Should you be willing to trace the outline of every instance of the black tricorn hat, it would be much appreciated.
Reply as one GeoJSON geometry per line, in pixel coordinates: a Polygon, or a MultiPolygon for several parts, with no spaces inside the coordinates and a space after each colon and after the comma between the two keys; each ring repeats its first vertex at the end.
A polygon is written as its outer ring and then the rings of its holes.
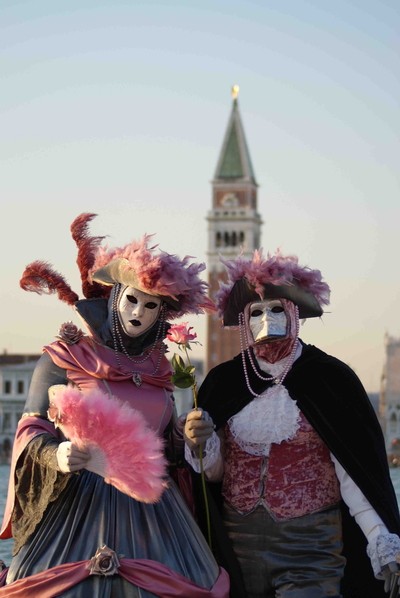
{"type": "Polygon", "coordinates": [[[234,260],[222,260],[228,270],[228,281],[222,284],[216,298],[216,303],[224,326],[237,326],[240,314],[248,303],[266,299],[283,298],[288,299],[298,306],[300,319],[319,317],[323,314],[322,304],[329,304],[330,288],[323,280],[319,270],[314,270],[298,264],[298,258],[294,256],[284,256],[278,251],[273,255],[268,255],[266,259],[263,257],[262,250],[256,250],[251,260],[247,260],[240,256],[234,260]]]}
{"type": "Polygon", "coordinates": [[[300,319],[315,317],[319,317],[324,313],[315,296],[309,292],[305,291],[295,283],[291,284],[276,285],[269,283],[265,284],[263,288],[262,296],[252,287],[245,277],[234,283],[223,315],[223,326],[238,326],[238,317],[248,303],[258,302],[261,299],[271,299],[284,298],[290,300],[298,306],[300,319]]]}

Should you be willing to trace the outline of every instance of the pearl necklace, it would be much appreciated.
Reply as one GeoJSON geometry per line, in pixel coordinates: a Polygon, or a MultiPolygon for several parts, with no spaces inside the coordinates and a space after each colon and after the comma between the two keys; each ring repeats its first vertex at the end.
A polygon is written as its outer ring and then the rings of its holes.
{"type": "MultiPolygon", "coordinates": [[[[134,359],[128,352],[123,341],[120,329],[117,306],[122,284],[118,283],[115,287],[114,291],[114,295],[112,303],[112,330],[113,346],[117,364],[120,370],[124,371],[120,358],[120,351],[136,366],[141,364],[148,360],[159,344],[159,352],[155,368],[150,375],[154,375],[158,372],[162,358],[166,351],[166,345],[159,342],[165,334],[165,305],[161,305],[159,321],[155,339],[150,348],[144,350],[142,359],[134,359]]],[[[140,387],[142,383],[142,375],[136,370],[132,370],[132,379],[136,386],[140,387]]]]}
{"type": "Polygon", "coordinates": [[[299,314],[297,304],[295,306],[296,337],[287,363],[282,373],[278,376],[264,376],[260,374],[254,363],[253,356],[250,349],[249,342],[245,325],[243,312],[239,313],[239,329],[241,352],[242,362],[246,385],[250,393],[255,397],[260,396],[261,395],[253,390],[250,383],[245,355],[247,354],[252,369],[258,378],[264,381],[273,381],[274,384],[281,385],[292,367],[299,341],[298,339],[299,331],[299,314]]]}

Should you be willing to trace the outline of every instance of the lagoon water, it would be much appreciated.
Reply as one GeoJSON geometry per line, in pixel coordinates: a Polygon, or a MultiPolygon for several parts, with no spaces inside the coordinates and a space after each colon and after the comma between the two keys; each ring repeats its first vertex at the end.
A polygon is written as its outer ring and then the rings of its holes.
{"type": "MultiPolygon", "coordinates": [[[[6,499],[8,482],[10,467],[7,465],[0,465],[0,521],[2,520],[6,499]]],[[[4,561],[8,566],[11,559],[11,554],[13,539],[8,540],[0,540],[0,559],[4,561]]],[[[400,468],[391,468],[391,474],[394,486],[397,496],[399,504],[400,506],[400,468]]]]}

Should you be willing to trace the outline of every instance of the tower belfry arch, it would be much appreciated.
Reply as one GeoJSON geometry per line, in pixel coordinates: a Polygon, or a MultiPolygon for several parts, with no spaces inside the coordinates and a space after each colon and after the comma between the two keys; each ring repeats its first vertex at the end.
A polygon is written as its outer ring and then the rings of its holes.
{"type": "MultiPolygon", "coordinates": [[[[207,264],[211,296],[218,290],[220,282],[224,281],[225,270],[220,258],[232,259],[241,253],[246,257],[250,257],[255,249],[260,247],[262,221],[258,209],[258,186],[253,169],[238,104],[239,87],[235,85],[231,88],[232,106],[221,149],[212,181],[212,206],[207,215],[208,231],[207,264]]],[[[237,354],[240,350],[237,332],[222,327],[220,319],[216,316],[207,316],[207,338],[206,371],[237,354]]]]}

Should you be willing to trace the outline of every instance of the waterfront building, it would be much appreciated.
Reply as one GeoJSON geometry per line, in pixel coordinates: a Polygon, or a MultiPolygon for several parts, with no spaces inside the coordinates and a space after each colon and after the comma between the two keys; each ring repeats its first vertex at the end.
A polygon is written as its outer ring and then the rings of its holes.
{"type": "Polygon", "coordinates": [[[32,355],[10,354],[4,353],[0,358],[0,463],[8,462],[10,458],[13,441],[18,422],[21,416],[26,399],[33,371],[39,358],[39,355],[32,355]]]}
{"type": "Polygon", "coordinates": [[[395,466],[400,465],[400,339],[392,337],[386,334],[385,339],[385,361],[382,373],[380,394],[379,399],[379,416],[382,428],[384,432],[386,443],[386,447],[388,454],[390,463],[395,466]]]}

